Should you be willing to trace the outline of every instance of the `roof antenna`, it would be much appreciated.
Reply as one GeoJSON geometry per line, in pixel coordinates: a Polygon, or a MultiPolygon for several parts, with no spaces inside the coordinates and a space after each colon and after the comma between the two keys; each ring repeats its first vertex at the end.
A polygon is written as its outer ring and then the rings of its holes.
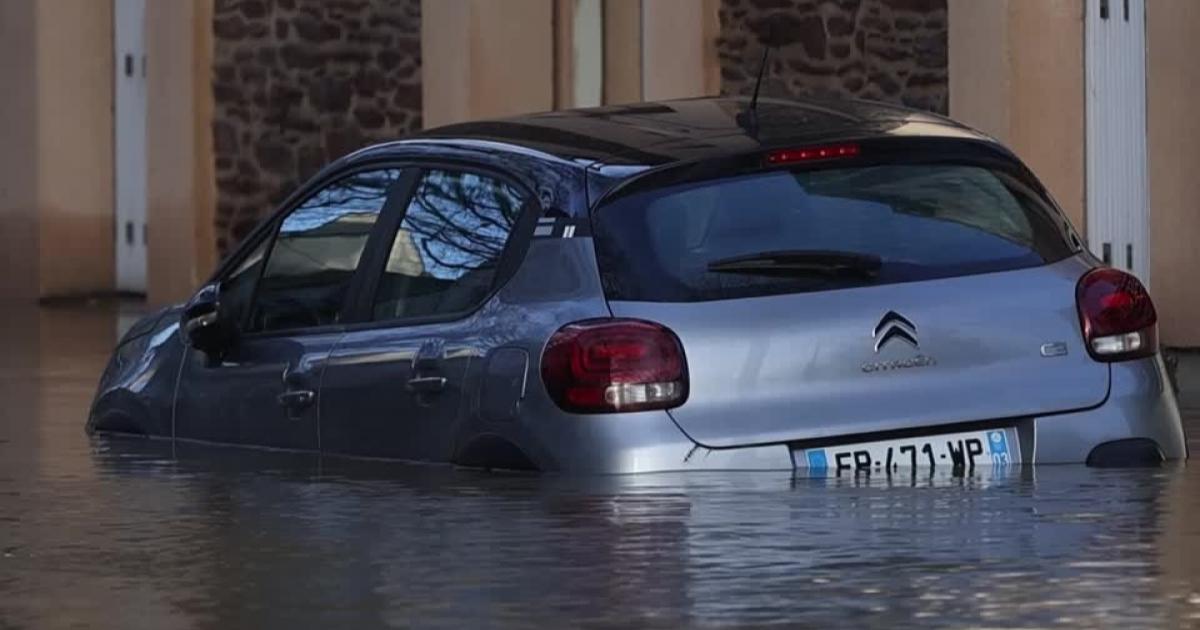
{"type": "Polygon", "coordinates": [[[756,108],[761,85],[771,49],[771,46],[766,46],[764,49],[754,88],[748,110],[756,115],[756,108]]]}
{"type": "Polygon", "coordinates": [[[760,89],[770,53],[773,47],[768,43],[764,49],[751,98],[746,110],[737,115],[737,123],[742,127],[753,137],[757,138],[758,130],[757,105],[760,89]]]}

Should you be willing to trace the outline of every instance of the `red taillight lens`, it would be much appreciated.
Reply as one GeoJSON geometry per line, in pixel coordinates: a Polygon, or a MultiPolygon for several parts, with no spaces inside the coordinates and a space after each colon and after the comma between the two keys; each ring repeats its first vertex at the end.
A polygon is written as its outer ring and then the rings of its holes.
{"type": "Polygon", "coordinates": [[[1077,302],[1086,345],[1093,358],[1103,361],[1118,361],[1153,356],[1158,350],[1156,311],[1149,294],[1137,278],[1120,270],[1100,267],[1083,276],[1077,285],[1077,302]]]}
{"type": "Polygon", "coordinates": [[[688,383],[685,357],[679,339],[668,329],[655,323],[626,319],[599,319],[577,322],[564,326],[552,336],[544,351],[541,364],[542,379],[552,399],[564,410],[580,413],[624,412],[676,407],[686,400],[688,383]]]}
{"type": "Polygon", "coordinates": [[[766,162],[770,165],[780,165],[799,162],[853,157],[859,155],[860,151],[858,144],[841,144],[837,145],[830,145],[776,150],[766,154],[766,162]]]}

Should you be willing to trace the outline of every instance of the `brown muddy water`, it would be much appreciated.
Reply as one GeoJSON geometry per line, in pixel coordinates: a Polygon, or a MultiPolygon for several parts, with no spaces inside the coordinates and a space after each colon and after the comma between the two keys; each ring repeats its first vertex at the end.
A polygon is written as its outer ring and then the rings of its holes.
{"type": "MultiPolygon", "coordinates": [[[[989,477],[957,478],[805,480],[786,474],[677,474],[581,478],[492,474],[457,469],[135,440],[90,439],[82,432],[87,404],[121,321],[114,308],[6,309],[0,333],[0,627],[98,628],[648,627],[777,625],[807,627],[1179,627],[1200,625],[1200,467],[1177,465],[1151,470],[1093,470],[1082,467],[1045,467],[989,477]]],[[[1200,436],[1200,409],[1188,411],[1189,435],[1200,436]]]]}

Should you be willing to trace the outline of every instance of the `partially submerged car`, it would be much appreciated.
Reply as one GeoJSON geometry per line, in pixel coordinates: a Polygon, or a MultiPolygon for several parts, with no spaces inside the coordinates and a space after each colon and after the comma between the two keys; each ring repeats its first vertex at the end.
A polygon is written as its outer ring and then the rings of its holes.
{"type": "Polygon", "coordinates": [[[704,98],[548,113],[455,125],[356,152],[329,165],[250,235],[188,303],[149,315],[122,338],[99,386],[87,428],[188,440],[491,467],[617,473],[689,469],[802,469],[810,473],[889,474],[925,468],[953,470],[1034,463],[1151,464],[1187,456],[1180,418],[1158,349],[1155,309],[1138,279],[1094,259],[1041,184],[1009,150],[980,133],[939,116],[876,103],[761,100],[704,98]]]}

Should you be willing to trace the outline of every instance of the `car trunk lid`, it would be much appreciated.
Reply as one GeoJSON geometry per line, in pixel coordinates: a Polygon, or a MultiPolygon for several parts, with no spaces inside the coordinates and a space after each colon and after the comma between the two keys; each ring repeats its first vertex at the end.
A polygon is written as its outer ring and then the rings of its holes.
{"type": "Polygon", "coordinates": [[[1090,358],[1083,345],[1074,298],[1075,283],[1088,264],[1073,258],[1045,267],[921,282],[733,300],[686,303],[611,302],[613,315],[658,321],[678,334],[687,356],[690,384],[689,401],[670,412],[683,431],[704,446],[723,447],[783,442],[975,421],[1043,415],[1100,405],[1108,394],[1108,369],[1090,358]]]}

